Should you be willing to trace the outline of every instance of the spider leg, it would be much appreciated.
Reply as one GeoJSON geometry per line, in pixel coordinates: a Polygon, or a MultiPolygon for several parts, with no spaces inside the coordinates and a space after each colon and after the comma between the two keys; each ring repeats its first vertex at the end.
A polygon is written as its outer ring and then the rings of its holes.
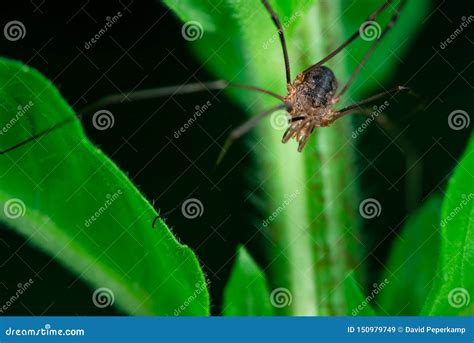
{"type": "Polygon", "coordinates": [[[400,15],[401,10],[402,10],[406,3],[406,0],[400,0],[399,4],[392,16],[389,22],[388,22],[378,38],[375,41],[366,53],[362,59],[343,88],[336,97],[337,102],[345,93],[349,88],[363,67],[379,45],[388,32],[390,31],[397,21],[400,15]]]}
{"type": "Polygon", "coordinates": [[[296,136],[298,132],[308,120],[307,117],[296,117],[295,120],[290,119],[291,122],[289,126],[283,135],[282,139],[282,143],[286,143],[291,139],[296,136]],[[302,118],[303,119],[298,119],[298,118],[302,118]]]}
{"type": "Polygon", "coordinates": [[[287,105],[278,105],[267,110],[251,118],[235,129],[231,131],[231,132],[226,140],[218,157],[216,162],[216,166],[220,164],[223,158],[231,146],[235,141],[255,127],[262,119],[278,110],[285,109],[287,108],[287,105]]]}
{"type": "MultiPolygon", "coordinates": [[[[321,60],[315,64],[303,71],[303,73],[306,73],[313,69],[321,66],[330,60],[334,57],[351,43],[357,38],[361,35],[361,30],[359,29],[351,35],[346,41],[321,60]]],[[[396,0],[386,0],[382,5],[369,16],[364,23],[373,21],[390,5],[396,0]]]]}
{"type": "Polygon", "coordinates": [[[280,40],[283,52],[285,66],[286,76],[286,83],[289,84],[292,82],[291,76],[290,65],[287,47],[283,29],[277,14],[276,13],[268,2],[268,0],[262,0],[262,2],[265,7],[269,13],[278,31],[278,33],[280,40]]]}
{"type": "Polygon", "coordinates": [[[222,90],[228,88],[236,88],[264,93],[280,100],[285,101],[282,96],[270,91],[255,86],[235,83],[222,80],[215,81],[199,83],[194,83],[147,89],[125,93],[108,95],[89,105],[78,111],[85,114],[94,112],[110,105],[142,100],[152,99],[162,97],[200,92],[214,90],[222,90]]]}
{"type": "MultiPolygon", "coordinates": [[[[264,93],[280,100],[284,101],[283,97],[273,92],[254,86],[227,82],[222,80],[202,83],[195,83],[148,89],[126,93],[109,95],[78,111],[82,114],[88,114],[96,111],[113,104],[118,104],[127,101],[135,101],[179,94],[188,94],[196,92],[223,89],[230,87],[244,89],[264,93]]],[[[71,122],[81,118],[81,114],[77,116],[63,121],[37,134],[33,135],[28,139],[0,152],[0,155],[5,154],[33,141],[58,129],[71,122]]],[[[280,106],[286,107],[285,104],[280,106]]]]}
{"type": "Polygon", "coordinates": [[[29,138],[4,150],[0,151],[0,156],[15,150],[20,147],[38,139],[48,134],[61,128],[70,123],[75,121],[81,118],[76,116],[64,120],[53,126],[38,133],[33,135],[29,138]]]}
{"type": "MultiPolygon", "coordinates": [[[[309,117],[303,117],[303,119],[297,121],[291,122],[289,127],[285,132],[282,138],[282,143],[287,143],[290,139],[295,138],[298,143],[298,152],[302,151],[315,127],[313,122],[313,118],[309,117]]],[[[293,119],[302,118],[300,117],[296,117],[293,119]]]]}
{"type": "Polygon", "coordinates": [[[372,102],[378,99],[391,95],[395,95],[402,91],[406,91],[412,93],[409,87],[402,86],[399,86],[372,96],[348,106],[342,109],[338,110],[334,113],[334,119],[331,121],[335,121],[345,115],[353,113],[353,109],[358,109],[362,106],[372,102]]]}
{"type": "Polygon", "coordinates": [[[311,121],[306,124],[306,125],[310,126],[310,129],[302,131],[305,132],[300,136],[298,136],[298,142],[299,140],[298,148],[298,152],[302,152],[304,147],[309,139],[314,129],[314,125],[312,121],[311,121]]]}

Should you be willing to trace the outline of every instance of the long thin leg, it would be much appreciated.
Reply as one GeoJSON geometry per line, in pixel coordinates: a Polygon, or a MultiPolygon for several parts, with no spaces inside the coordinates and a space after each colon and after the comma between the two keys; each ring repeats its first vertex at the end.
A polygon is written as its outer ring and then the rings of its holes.
{"type": "Polygon", "coordinates": [[[265,7],[269,13],[274,23],[277,28],[282,48],[284,57],[285,68],[286,72],[286,83],[289,84],[292,82],[291,76],[290,65],[287,47],[286,42],[284,35],[283,28],[278,17],[276,13],[273,9],[268,2],[268,0],[262,0],[262,2],[265,7]]]}
{"type": "Polygon", "coordinates": [[[361,101],[348,106],[342,109],[336,111],[334,115],[334,120],[336,120],[347,114],[353,113],[353,110],[358,109],[362,106],[372,102],[378,99],[394,94],[396,94],[401,91],[405,91],[410,92],[410,88],[403,86],[398,86],[394,88],[380,93],[372,96],[361,101]]]}
{"type": "MultiPolygon", "coordinates": [[[[125,101],[134,101],[178,94],[187,94],[201,91],[223,89],[230,87],[243,89],[260,92],[275,97],[281,101],[285,101],[283,97],[275,93],[255,86],[232,83],[221,80],[211,82],[187,84],[186,85],[172,86],[157,88],[142,90],[125,94],[116,94],[107,96],[78,111],[81,115],[90,113],[103,108],[112,104],[121,103],[125,101]]],[[[73,121],[76,120],[76,117],[63,121],[39,133],[32,136],[26,140],[15,145],[3,151],[0,151],[0,156],[16,149],[51,132],[56,130],[73,121]]]]}
{"type": "Polygon", "coordinates": [[[40,138],[72,122],[76,121],[79,117],[71,117],[51,127],[40,132],[21,142],[2,151],[0,151],[0,155],[3,155],[31,142],[40,138]]]}
{"type": "MultiPolygon", "coordinates": [[[[353,35],[348,38],[345,42],[320,61],[303,71],[303,73],[306,73],[313,69],[318,67],[324,64],[328,61],[334,57],[357,38],[360,36],[362,30],[358,29],[353,35]]],[[[386,0],[379,8],[368,17],[364,23],[374,21],[391,3],[396,0],[386,0]]]]}
{"type": "Polygon", "coordinates": [[[401,0],[397,8],[389,21],[380,35],[366,53],[363,58],[354,71],[347,83],[339,93],[335,99],[340,99],[345,93],[349,88],[360,71],[374,52],[382,40],[395,24],[399,17],[400,13],[402,9],[406,4],[406,0],[401,0]]]}
{"type": "Polygon", "coordinates": [[[278,105],[263,112],[251,118],[241,125],[232,131],[229,135],[216,161],[216,165],[219,165],[227,151],[228,151],[233,142],[248,132],[258,124],[262,119],[278,110],[285,109],[288,107],[285,105],[278,105]]]}
{"type": "Polygon", "coordinates": [[[113,104],[117,104],[129,101],[133,101],[144,100],[180,94],[188,94],[211,90],[219,90],[227,88],[236,88],[254,91],[266,94],[283,101],[285,100],[282,96],[270,91],[254,86],[228,82],[223,80],[217,80],[217,81],[198,83],[192,83],[183,85],[179,85],[147,89],[121,94],[115,94],[104,97],[80,110],[79,112],[84,114],[93,112],[113,104]]]}
{"type": "Polygon", "coordinates": [[[365,115],[374,120],[389,136],[401,146],[401,149],[405,156],[406,182],[406,202],[407,210],[410,211],[414,210],[417,206],[421,196],[422,184],[422,165],[419,163],[420,159],[418,151],[415,146],[404,132],[404,130],[401,130],[396,123],[389,119],[389,117],[383,113],[374,114],[370,109],[352,109],[350,114],[358,114],[365,115]]]}

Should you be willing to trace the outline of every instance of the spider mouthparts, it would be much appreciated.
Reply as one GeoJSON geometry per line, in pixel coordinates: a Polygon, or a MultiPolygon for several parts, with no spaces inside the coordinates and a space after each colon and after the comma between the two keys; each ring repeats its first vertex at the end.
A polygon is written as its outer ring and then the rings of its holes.
{"type": "Polygon", "coordinates": [[[306,136],[304,136],[300,142],[299,142],[297,150],[298,152],[302,152],[303,149],[305,145],[306,141],[306,136]]]}

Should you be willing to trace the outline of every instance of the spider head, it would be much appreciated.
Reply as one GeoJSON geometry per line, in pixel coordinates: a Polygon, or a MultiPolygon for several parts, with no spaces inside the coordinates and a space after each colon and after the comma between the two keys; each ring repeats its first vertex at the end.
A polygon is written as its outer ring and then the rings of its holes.
{"type": "Polygon", "coordinates": [[[328,67],[319,67],[298,75],[293,83],[288,84],[288,94],[285,98],[290,118],[289,121],[289,126],[282,139],[283,143],[288,142],[291,138],[295,138],[299,142],[298,151],[302,151],[309,137],[315,128],[323,126],[328,126],[332,123],[333,115],[333,111],[332,107],[338,84],[333,72],[328,67]]]}
{"type": "MultiPolygon", "coordinates": [[[[334,103],[335,95],[338,85],[337,81],[332,71],[326,67],[319,67],[305,73],[299,74],[293,83],[287,85],[288,93],[285,100],[289,109],[290,116],[299,116],[306,115],[314,117],[318,123],[318,118],[328,112],[327,109],[332,107],[334,103]]],[[[320,117],[320,126],[324,126],[325,119],[320,117]]]]}

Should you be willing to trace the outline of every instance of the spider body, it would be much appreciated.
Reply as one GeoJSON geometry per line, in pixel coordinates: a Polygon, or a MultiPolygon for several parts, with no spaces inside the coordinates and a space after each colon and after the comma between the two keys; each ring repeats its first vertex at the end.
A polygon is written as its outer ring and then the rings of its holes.
{"type": "MultiPolygon", "coordinates": [[[[299,74],[293,81],[290,70],[290,62],[284,34],[284,29],[276,13],[269,4],[269,0],[261,0],[275,25],[280,39],[284,60],[287,89],[287,95],[283,96],[274,92],[256,86],[236,83],[221,80],[135,91],[108,96],[82,110],[81,113],[89,113],[102,109],[106,106],[115,103],[119,104],[125,101],[132,101],[179,94],[187,94],[201,91],[218,90],[233,87],[263,93],[278,99],[281,103],[253,117],[231,132],[221,151],[217,161],[219,163],[232,142],[251,130],[260,120],[278,110],[284,109],[288,112],[289,120],[288,127],[283,136],[282,142],[286,143],[293,138],[298,142],[298,151],[301,152],[315,128],[328,126],[343,116],[352,113],[366,114],[367,110],[360,107],[383,97],[403,91],[409,91],[407,87],[400,86],[385,91],[340,109],[335,108],[339,101],[349,88],[369,58],[382,40],[395,24],[407,0],[399,0],[397,7],[393,4],[398,0],[385,0],[349,38],[320,61],[310,66],[299,74]],[[392,16],[384,29],[378,32],[378,36],[342,88],[338,91],[338,83],[332,70],[324,65],[357,38],[367,31],[372,29],[376,18],[389,7],[394,8],[392,16]]],[[[68,120],[57,124],[4,151],[0,151],[0,155],[4,154],[53,131],[72,121],[68,120]]]]}
{"type": "Polygon", "coordinates": [[[300,74],[296,77],[295,81],[287,85],[288,94],[284,99],[288,109],[289,119],[289,126],[284,135],[282,141],[284,143],[288,142],[291,138],[295,138],[299,142],[298,151],[302,150],[307,140],[314,129],[324,126],[328,126],[335,120],[333,108],[338,83],[334,74],[331,69],[324,66],[321,66],[300,74]]]}

